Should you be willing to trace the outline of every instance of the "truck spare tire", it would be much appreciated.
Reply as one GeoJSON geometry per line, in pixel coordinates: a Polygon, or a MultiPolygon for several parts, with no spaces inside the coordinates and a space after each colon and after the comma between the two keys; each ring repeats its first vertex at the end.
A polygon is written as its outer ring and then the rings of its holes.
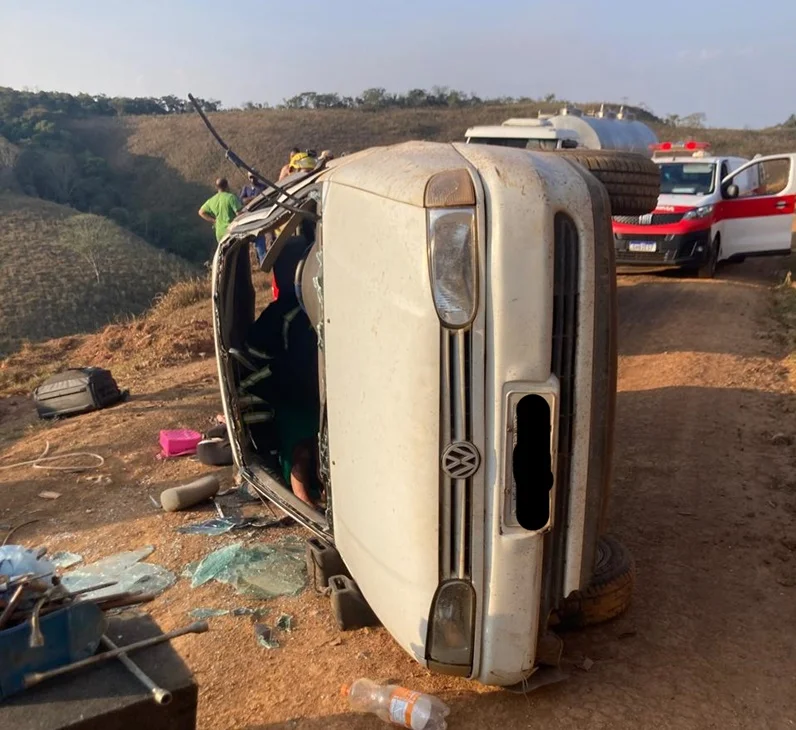
{"type": "Polygon", "coordinates": [[[576,149],[572,150],[560,150],[552,154],[564,157],[583,166],[597,178],[606,188],[610,199],[612,215],[633,216],[647,214],[655,209],[660,191],[660,174],[658,166],[649,159],[639,154],[619,151],[576,149]]]}

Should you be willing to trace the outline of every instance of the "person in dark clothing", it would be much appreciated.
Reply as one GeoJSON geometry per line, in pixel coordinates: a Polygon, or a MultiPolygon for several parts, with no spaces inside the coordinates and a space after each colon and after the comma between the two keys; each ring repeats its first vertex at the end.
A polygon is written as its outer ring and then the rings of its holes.
{"type": "Polygon", "coordinates": [[[252,173],[248,173],[248,184],[243,186],[239,197],[244,205],[264,191],[266,186],[264,184],[257,180],[256,176],[252,173]]]}
{"type": "Polygon", "coordinates": [[[280,288],[280,298],[269,304],[250,328],[246,338],[246,356],[262,367],[240,382],[241,398],[256,399],[257,409],[248,418],[272,422],[283,476],[297,497],[313,506],[320,490],[314,465],[320,416],[320,399],[318,375],[317,336],[306,314],[299,305],[294,284],[296,271],[309,246],[306,238],[297,236],[289,240],[274,265],[274,277],[280,288]]]}

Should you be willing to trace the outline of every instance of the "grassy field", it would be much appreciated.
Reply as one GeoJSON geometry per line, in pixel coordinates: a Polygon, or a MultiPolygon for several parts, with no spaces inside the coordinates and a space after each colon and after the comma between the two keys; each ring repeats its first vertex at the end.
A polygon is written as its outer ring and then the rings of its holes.
{"type": "Polygon", "coordinates": [[[154,248],[132,234],[106,219],[34,198],[7,192],[0,194],[0,289],[0,354],[16,349],[24,340],[36,341],[75,333],[92,331],[123,316],[140,313],[150,306],[154,298],[177,280],[196,270],[178,258],[154,248]]]}

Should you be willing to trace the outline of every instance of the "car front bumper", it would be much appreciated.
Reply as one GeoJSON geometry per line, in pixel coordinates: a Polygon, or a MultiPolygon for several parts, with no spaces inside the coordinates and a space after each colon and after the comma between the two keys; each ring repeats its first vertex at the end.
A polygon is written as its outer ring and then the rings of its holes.
{"type": "Polygon", "coordinates": [[[614,233],[614,239],[617,266],[674,267],[696,268],[704,264],[709,257],[710,229],[706,229],[680,234],[653,234],[644,232],[636,233],[614,233]],[[634,243],[655,244],[655,251],[644,251],[632,250],[634,243]]]}

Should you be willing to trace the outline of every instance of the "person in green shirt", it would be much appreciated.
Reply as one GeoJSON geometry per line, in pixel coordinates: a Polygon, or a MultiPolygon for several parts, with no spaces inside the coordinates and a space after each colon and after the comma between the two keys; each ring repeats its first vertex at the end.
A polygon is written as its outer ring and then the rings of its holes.
{"type": "Polygon", "coordinates": [[[217,193],[203,204],[198,212],[200,217],[213,224],[218,243],[223,238],[229,225],[244,205],[235,194],[230,192],[227,178],[218,178],[215,183],[217,193]]]}

